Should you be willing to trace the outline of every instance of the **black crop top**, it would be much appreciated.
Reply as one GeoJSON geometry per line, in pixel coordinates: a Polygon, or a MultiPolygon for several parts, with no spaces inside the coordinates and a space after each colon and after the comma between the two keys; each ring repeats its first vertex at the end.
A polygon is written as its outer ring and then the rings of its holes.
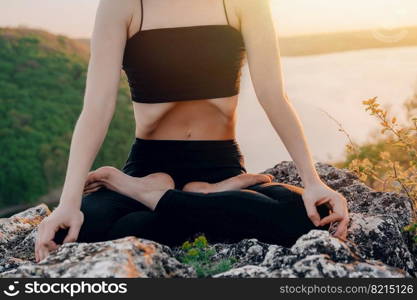
{"type": "Polygon", "coordinates": [[[141,1],[141,15],[140,30],[127,40],[123,60],[123,69],[127,75],[133,102],[157,103],[186,100],[219,98],[232,96],[239,93],[240,87],[241,68],[246,51],[241,33],[229,23],[226,8],[223,4],[228,24],[216,25],[206,25],[164,28],[141,30],[143,22],[143,2],[141,1]]]}

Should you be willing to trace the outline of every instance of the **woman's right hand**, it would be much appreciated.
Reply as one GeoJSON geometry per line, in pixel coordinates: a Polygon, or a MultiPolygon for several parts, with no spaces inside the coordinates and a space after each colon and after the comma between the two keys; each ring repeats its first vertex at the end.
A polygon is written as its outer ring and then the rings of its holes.
{"type": "Polygon", "coordinates": [[[73,207],[65,207],[59,206],[39,224],[35,244],[35,251],[36,263],[48,256],[49,252],[58,248],[58,245],[53,241],[56,232],[60,229],[70,228],[67,235],[64,239],[62,243],[74,242],[77,240],[80,228],[84,220],[84,216],[80,209],[73,207]]]}

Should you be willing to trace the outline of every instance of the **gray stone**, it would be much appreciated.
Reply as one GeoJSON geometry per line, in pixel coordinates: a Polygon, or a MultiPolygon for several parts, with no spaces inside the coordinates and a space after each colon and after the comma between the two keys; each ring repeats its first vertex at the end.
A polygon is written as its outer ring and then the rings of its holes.
{"type": "MultiPolygon", "coordinates": [[[[323,181],[346,197],[350,212],[350,220],[347,241],[341,241],[324,230],[312,230],[299,238],[292,247],[286,248],[279,245],[270,245],[254,239],[246,239],[234,244],[224,244],[220,243],[208,246],[216,253],[211,257],[211,262],[215,263],[225,259],[233,259],[234,263],[231,270],[212,276],[218,278],[223,277],[246,278],[273,278],[286,277],[290,278],[313,277],[417,277],[416,247],[402,228],[412,221],[413,213],[410,200],[406,196],[393,193],[377,192],[364,185],[352,172],[335,168],[329,164],[317,163],[316,168],[323,181]]],[[[51,213],[48,207],[43,204],[24,211],[9,218],[0,219],[0,277],[6,278],[15,277],[147,277],[167,278],[180,277],[196,277],[196,270],[178,260],[183,251],[178,248],[170,248],[155,242],[131,236],[115,240],[95,243],[68,243],[61,246],[38,264],[34,260],[34,243],[39,223],[51,213]]],[[[265,172],[275,175],[276,181],[301,186],[301,181],[293,162],[284,161],[265,172]]]]}

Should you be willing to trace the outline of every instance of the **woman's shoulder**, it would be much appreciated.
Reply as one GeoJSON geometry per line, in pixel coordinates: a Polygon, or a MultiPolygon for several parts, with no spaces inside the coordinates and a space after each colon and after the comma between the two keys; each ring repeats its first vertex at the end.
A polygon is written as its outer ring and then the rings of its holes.
{"type": "Polygon", "coordinates": [[[124,21],[129,24],[133,15],[140,5],[140,0],[116,0],[118,1],[110,0],[100,0],[97,10],[97,17],[104,16],[108,18],[112,18],[113,20],[124,21]]]}
{"type": "Polygon", "coordinates": [[[265,11],[269,12],[270,10],[270,1],[272,0],[224,0],[229,7],[230,5],[230,9],[234,10],[234,11],[241,21],[244,16],[264,13],[265,11]]]}

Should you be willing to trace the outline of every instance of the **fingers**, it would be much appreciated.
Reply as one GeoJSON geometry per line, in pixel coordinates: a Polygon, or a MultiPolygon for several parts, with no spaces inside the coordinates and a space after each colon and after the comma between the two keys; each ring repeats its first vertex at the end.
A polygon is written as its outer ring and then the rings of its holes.
{"type": "Polygon", "coordinates": [[[90,171],[87,176],[87,178],[84,187],[86,187],[96,182],[100,182],[101,179],[97,171],[98,170],[93,170],[95,171],[90,171]]]}
{"type": "Polygon", "coordinates": [[[96,182],[91,182],[88,184],[84,186],[84,190],[88,189],[92,189],[98,187],[96,186],[100,186],[104,184],[103,183],[99,181],[94,181],[96,182]]]}
{"type": "Polygon", "coordinates": [[[55,228],[51,225],[45,221],[39,225],[39,227],[37,239],[35,243],[35,254],[37,262],[38,262],[44,259],[44,258],[48,256],[50,250],[54,250],[58,247],[55,242],[52,241],[56,231],[59,229],[55,228]]]}
{"type": "Polygon", "coordinates": [[[319,205],[324,203],[330,207],[332,212],[331,214],[323,218],[320,222],[320,226],[323,226],[329,223],[339,222],[336,232],[332,235],[346,241],[347,236],[347,229],[349,221],[349,217],[346,200],[343,196],[339,196],[337,199],[327,198],[327,200],[321,199],[316,203],[319,205]]]}
{"type": "Polygon", "coordinates": [[[337,214],[338,213],[333,212],[333,213],[323,218],[320,222],[319,226],[323,226],[329,223],[335,222],[337,221],[341,221],[343,218],[344,217],[337,214]]]}
{"type": "Polygon", "coordinates": [[[50,241],[45,243],[46,246],[40,248],[40,254],[39,261],[44,259],[45,258],[49,255],[50,251],[56,250],[59,246],[53,241],[52,240],[50,241]]]}
{"type": "Polygon", "coordinates": [[[325,197],[322,198],[316,202],[316,206],[317,206],[321,205],[325,203],[329,203],[330,199],[331,198],[325,197]]]}
{"type": "Polygon", "coordinates": [[[264,174],[266,178],[266,182],[272,182],[274,180],[274,176],[270,174],[264,174]]]}
{"type": "Polygon", "coordinates": [[[52,240],[50,242],[49,240],[48,247],[50,250],[54,250],[58,249],[59,245],[57,244],[52,240]]]}
{"type": "Polygon", "coordinates": [[[47,248],[42,246],[42,247],[39,248],[39,257],[37,262],[39,262],[45,258],[49,255],[49,252],[47,248]]]}
{"type": "Polygon", "coordinates": [[[253,174],[255,180],[254,184],[261,183],[268,183],[272,182],[272,181],[274,177],[272,175],[268,174],[253,174]]]}
{"type": "Polygon", "coordinates": [[[266,175],[270,178],[270,182],[272,182],[275,178],[275,176],[271,174],[264,174],[266,175]]]}
{"type": "Polygon", "coordinates": [[[100,182],[93,182],[95,183],[90,183],[89,185],[84,188],[83,193],[86,194],[94,192],[98,190],[102,187],[105,186],[104,183],[100,182]]]}
{"type": "Polygon", "coordinates": [[[87,177],[85,183],[85,187],[89,185],[90,184],[96,180],[93,179],[93,175],[94,171],[90,171],[87,175],[87,177]]]}
{"type": "Polygon", "coordinates": [[[97,188],[95,189],[84,191],[83,190],[83,195],[87,195],[97,191],[101,188],[97,188]]]}
{"type": "Polygon", "coordinates": [[[347,226],[349,222],[349,215],[347,207],[346,199],[342,196],[340,196],[339,199],[335,199],[338,201],[331,201],[330,204],[332,204],[333,209],[334,213],[337,213],[340,217],[341,215],[340,225],[339,223],[338,229],[335,234],[337,236],[342,236],[346,233],[347,229],[347,226]]]}
{"type": "Polygon", "coordinates": [[[339,238],[343,240],[346,240],[347,238],[347,229],[349,221],[349,217],[347,216],[348,217],[344,217],[340,222],[335,233],[334,232],[334,236],[339,238]]]}
{"type": "Polygon", "coordinates": [[[76,242],[76,241],[78,237],[79,232],[81,225],[77,225],[72,225],[69,230],[66,236],[63,241],[63,243],[76,242]]]}
{"type": "Polygon", "coordinates": [[[100,187],[98,187],[98,188],[90,190],[83,192],[84,195],[86,195],[96,192],[102,188],[100,187]]]}
{"type": "Polygon", "coordinates": [[[305,207],[309,218],[315,226],[319,226],[320,222],[320,216],[318,212],[314,202],[310,201],[306,201],[308,202],[305,202],[305,207]]]}

